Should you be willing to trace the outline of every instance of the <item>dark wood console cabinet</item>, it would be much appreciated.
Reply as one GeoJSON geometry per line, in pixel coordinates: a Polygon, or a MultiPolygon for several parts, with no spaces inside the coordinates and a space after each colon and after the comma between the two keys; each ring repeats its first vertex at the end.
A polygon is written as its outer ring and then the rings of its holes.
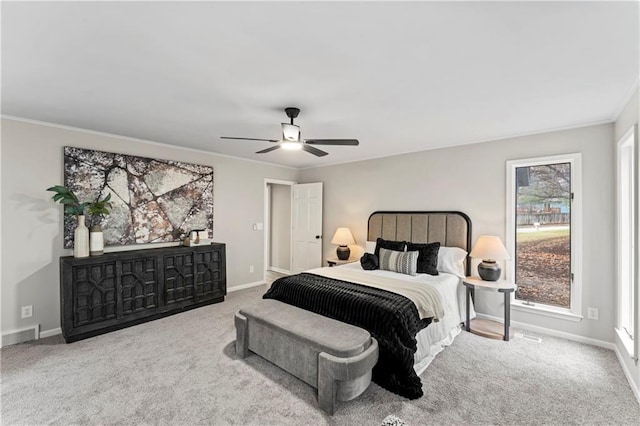
{"type": "Polygon", "coordinates": [[[182,246],[108,253],[100,256],[84,258],[60,257],[61,291],[61,322],[63,336],[68,343],[130,326],[205,305],[223,301],[226,294],[226,264],[225,245],[220,242],[204,246],[186,247],[182,246]]]}

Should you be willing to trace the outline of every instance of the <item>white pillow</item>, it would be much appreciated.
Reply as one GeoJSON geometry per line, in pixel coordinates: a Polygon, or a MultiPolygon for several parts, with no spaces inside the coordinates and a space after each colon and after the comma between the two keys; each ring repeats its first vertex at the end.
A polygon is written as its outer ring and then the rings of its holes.
{"type": "Polygon", "coordinates": [[[375,251],[376,245],[376,241],[366,241],[365,250],[366,253],[372,253],[372,255],[375,251]]]}
{"type": "Polygon", "coordinates": [[[449,247],[441,246],[438,252],[437,270],[441,272],[453,274],[461,278],[465,277],[464,261],[467,255],[466,251],[457,247],[449,247]]]}

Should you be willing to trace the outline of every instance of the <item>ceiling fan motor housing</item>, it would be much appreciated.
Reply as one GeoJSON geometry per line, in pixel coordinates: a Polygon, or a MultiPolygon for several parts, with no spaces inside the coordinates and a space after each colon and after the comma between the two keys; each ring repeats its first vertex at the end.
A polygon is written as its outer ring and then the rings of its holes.
{"type": "Polygon", "coordinates": [[[295,117],[296,119],[300,112],[300,109],[295,107],[286,107],[285,110],[286,115],[293,120],[295,117]]]}

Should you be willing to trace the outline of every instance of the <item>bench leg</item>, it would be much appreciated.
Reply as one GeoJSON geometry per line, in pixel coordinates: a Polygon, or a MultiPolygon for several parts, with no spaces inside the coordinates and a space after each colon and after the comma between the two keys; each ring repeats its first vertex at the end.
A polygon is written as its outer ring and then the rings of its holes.
{"type": "Polygon", "coordinates": [[[247,318],[238,313],[235,314],[236,340],[236,354],[242,359],[246,358],[248,354],[248,323],[247,318]]]}
{"type": "Polygon", "coordinates": [[[371,338],[371,345],[365,351],[360,354],[350,358],[339,358],[323,352],[318,353],[318,402],[320,407],[330,415],[334,414],[336,405],[338,382],[343,381],[353,380],[369,372],[378,361],[378,342],[373,338],[371,338]]]}
{"type": "Polygon", "coordinates": [[[336,405],[337,387],[337,381],[330,375],[330,370],[327,366],[328,361],[321,356],[325,353],[321,353],[319,358],[318,375],[318,403],[321,409],[328,413],[330,416],[334,414],[336,405]]]}

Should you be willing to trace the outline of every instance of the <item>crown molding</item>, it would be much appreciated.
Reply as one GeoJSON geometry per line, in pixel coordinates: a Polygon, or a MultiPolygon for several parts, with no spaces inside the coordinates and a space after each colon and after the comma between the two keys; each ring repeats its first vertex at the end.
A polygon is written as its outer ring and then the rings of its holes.
{"type": "Polygon", "coordinates": [[[219,157],[243,161],[276,167],[293,170],[299,170],[299,168],[277,164],[219,153],[195,148],[186,147],[153,141],[105,132],[86,129],[72,126],[64,125],[48,122],[10,115],[0,114],[0,118],[14,121],[21,122],[66,130],[79,132],[94,135],[124,140],[138,143],[187,151],[207,154],[219,157]]]}
{"type": "Polygon", "coordinates": [[[638,89],[640,85],[640,74],[634,82],[626,94],[622,99],[618,106],[614,111],[611,118],[611,121],[616,122],[630,100],[638,89]]]}
{"type": "Polygon", "coordinates": [[[440,145],[426,149],[414,150],[387,155],[375,156],[359,159],[307,167],[301,167],[300,170],[307,170],[319,168],[373,160],[410,154],[415,154],[421,152],[426,152],[441,149],[451,148],[482,143],[491,142],[509,139],[531,136],[540,134],[557,132],[606,124],[610,124],[615,121],[609,119],[580,123],[534,131],[526,132],[491,138],[481,139],[465,142],[440,145]]]}

